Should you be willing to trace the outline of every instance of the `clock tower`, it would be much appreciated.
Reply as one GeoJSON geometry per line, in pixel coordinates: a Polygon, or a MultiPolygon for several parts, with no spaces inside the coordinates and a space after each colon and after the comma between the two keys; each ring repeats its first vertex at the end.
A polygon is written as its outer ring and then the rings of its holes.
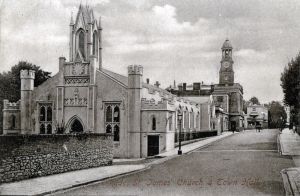
{"type": "Polygon", "coordinates": [[[224,85],[229,85],[234,83],[234,76],[233,65],[234,61],[232,59],[232,46],[229,40],[227,39],[226,39],[221,49],[222,49],[222,54],[221,67],[219,73],[219,84],[224,85]]]}

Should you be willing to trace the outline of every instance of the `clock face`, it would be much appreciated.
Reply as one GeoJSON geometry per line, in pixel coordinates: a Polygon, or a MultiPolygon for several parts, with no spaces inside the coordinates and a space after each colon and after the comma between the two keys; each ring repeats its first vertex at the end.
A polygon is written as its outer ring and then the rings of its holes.
{"type": "Polygon", "coordinates": [[[224,64],[223,64],[225,68],[228,68],[230,64],[228,63],[230,62],[224,62],[224,64]]]}

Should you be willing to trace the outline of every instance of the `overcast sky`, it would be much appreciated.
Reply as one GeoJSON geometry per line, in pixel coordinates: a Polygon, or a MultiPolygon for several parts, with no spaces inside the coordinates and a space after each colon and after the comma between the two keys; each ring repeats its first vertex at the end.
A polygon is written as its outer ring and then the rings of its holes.
{"type": "Polygon", "coordinates": [[[233,56],[234,60],[235,81],[244,86],[244,97],[247,101],[252,96],[258,97],[261,102],[268,102],[272,100],[282,100],[283,95],[280,85],[280,75],[288,61],[297,55],[300,50],[300,1],[294,0],[250,0],[246,1],[226,0],[127,0],[86,0],[79,1],[69,0],[0,0],[0,71],[7,71],[20,60],[26,60],[33,63],[54,74],[58,71],[58,56],[65,56],[68,60],[69,26],[71,12],[75,17],[80,3],[92,5],[96,17],[102,16],[103,34],[103,67],[127,76],[127,66],[133,64],[139,64],[144,66],[144,78],[150,78],[151,84],[158,80],[164,88],[172,84],[175,79],[177,83],[183,82],[192,83],[192,82],[217,83],[221,57],[221,47],[224,41],[228,36],[234,48],[233,56]]]}

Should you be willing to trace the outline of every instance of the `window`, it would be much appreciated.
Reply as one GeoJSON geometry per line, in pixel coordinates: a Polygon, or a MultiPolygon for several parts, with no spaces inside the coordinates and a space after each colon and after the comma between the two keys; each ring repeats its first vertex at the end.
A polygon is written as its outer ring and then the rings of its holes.
{"type": "Polygon", "coordinates": [[[186,111],[184,113],[184,127],[185,129],[189,129],[189,113],[190,112],[186,111]]]}
{"type": "Polygon", "coordinates": [[[173,130],[172,129],[172,123],[173,115],[170,115],[169,120],[169,131],[173,130]]]}
{"type": "Polygon", "coordinates": [[[190,128],[194,128],[194,116],[193,112],[190,112],[190,128]]]}
{"type": "Polygon", "coordinates": [[[40,134],[51,134],[52,132],[52,107],[51,103],[42,103],[44,104],[40,104],[40,113],[39,118],[40,130],[40,134]]]}
{"type": "Polygon", "coordinates": [[[200,125],[200,115],[201,114],[197,113],[196,120],[196,127],[199,131],[200,125]]]}
{"type": "Polygon", "coordinates": [[[84,31],[82,30],[80,30],[78,34],[78,48],[82,56],[85,57],[84,48],[84,44],[85,40],[84,35],[84,31]]]}
{"type": "Polygon", "coordinates": [[[11,115],[11,129],[15,129],[16,127],[16,116],[15,115],[11,115]]]}
{"type": "Polygon", "coordinates": [[[156,119],[154,115],[152,118],[152,130],[156,130],[156,119]]]}
{"type": "Polygon", "coordinates": [[[96,30],[93,34],[93,55],[97,55],[97,51],[98,43],[97,45],[98,41],[97,38],[97,34],[96,30]]]}
{"type": "Polygon", "coordinates": [[[105,127],[106,133],[113,133],[114,138],[113,139],[114,141],[119,142],[120,140],[119,133],[120,135],[120,104],[106,104],[105,109],[105,127]]]}
{"type": "Polygon", "coordinates": [[[114,127],[114,134],[113,132],[114,136],[114,141],[119,141],[119,127],[120,126],[116,125],[114,127]]]}

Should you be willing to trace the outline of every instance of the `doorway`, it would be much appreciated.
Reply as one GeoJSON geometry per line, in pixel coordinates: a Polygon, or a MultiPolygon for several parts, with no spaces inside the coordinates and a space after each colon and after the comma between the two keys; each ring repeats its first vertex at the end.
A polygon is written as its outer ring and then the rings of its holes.
{"type": "Polygon", "coordinates": [[[236,121],[231,121],[231,131],[236,131],[236,121]]]}
{"type": "Polygon", "coordinates": [[[83,132],[83,127],[81,123],[78,119],[75,119],[71,125],[70,133],[79,133],[83,132]]]}
{"type": "Polygon", "coordinates": [[[149,135],[148,138],[148,155],[146,156],[153,156],[159,154],[159,136],[157,135],[149,135]]]}

